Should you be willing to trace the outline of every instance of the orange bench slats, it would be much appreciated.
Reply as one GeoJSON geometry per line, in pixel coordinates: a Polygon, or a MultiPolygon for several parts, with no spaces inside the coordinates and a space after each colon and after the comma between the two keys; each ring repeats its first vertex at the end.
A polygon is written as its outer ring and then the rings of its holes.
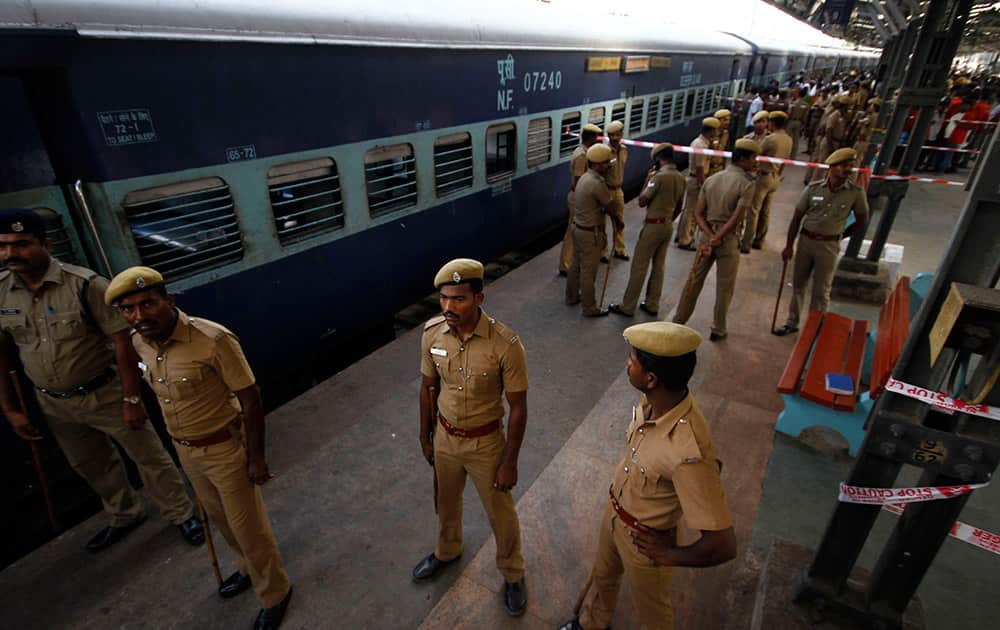
{"type": "Polygon", "coordinates": [[[777,389],[779,393],[792,394],[796,391],[813,343],[823,318],[823,313],[819,311],[811,311],[790,356],[783,373],[779,381],[777,389]]]}
{"type": "Polygon", "coordinates": [[[854,383],[855,393],[849,396],[841,395],[836,395],[834,400],[833,409],[854,412],[860,387],[861,372],[867,339],[867,322],[863,320],[854,321],[845,361],[843,373],[849,375],[854,383]]]}
{"type": "Polygon", "coordinates": [[[847,347],[852,325],[851,319],[832,313],[827,313],[824,318],[822,328],[800,392],[801,398],[829,407],[833,406],[835,394],[826,390],[825,379],[827,372],[841,373],[843,368],[845,351],[847,347]]]}

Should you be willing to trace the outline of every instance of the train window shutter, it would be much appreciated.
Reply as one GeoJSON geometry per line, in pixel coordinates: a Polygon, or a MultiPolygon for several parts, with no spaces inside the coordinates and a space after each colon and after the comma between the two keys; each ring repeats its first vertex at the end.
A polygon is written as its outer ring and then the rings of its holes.
{"type": "Polygon", "coordinates": [[[563,115],[560,130],[561,134],[560,139],[560,156],[570,155],[581,142],[579,135],[581,132],[581,114],[578,112],[571,112],[563,115]]]}
{"type": "Polygon", "coordinates": [[[612,108],[611,120],[620,122],[625,123],[626,113],[626,106],[624,102],[620,102],[614,104],[612,108]]]}
{"type": "Polygon", "coordinates": [[[327,157],[276,165],[268,171],[267,182],[272,212],[279,241],[284,245],[315,234],[344,228],[345,216],[338,171],[335,161],[327,157]]]}
{"type": "Polygon", "coordinates": [[[660,115],[660,97],[656,96],[657,97],[650,97],[646,109],[646,126],[647,132],[658,126],[658,118],[660,115]]]}
{"type": "Polygon", "coordinates": [[[488,127],[486,133],[486,171],[487,181],[491,182],[512,176],[516,167],[516,129],[514,123],[508,122],[488,127]]]}
{"type": "Polygon", "coordinates": [[[639,134],[641,132],[643,123],[644,99],[641,98],[637,98],[632,101],[629,114],[629,119],[628,130],[631,135],[639,134]]]}
{"type": "Polygon", "coordinates": [[[456,191],[471,187],[474,179],[471,135],[466,132],[462,132],[439,137],[434,142],[435,189],[437,196],[441,197],[456,191]]]}
{"type": "Polygon", "coordinates": [[[552,135],[551,122],[550,118],[546,117],[532,120],[528,124],[527,137],[526,162],[529,167],[543,164],[549,161],[551,154],[552,135]]]}
{"type": "Polygon", "coordinates": [[[602,133],[603,133],[605,118],[605,106],[598,106],[600,107],[595,107],[590,110],[588,116],[588,123],[594,124],[602,129],[602,133]]]}
{"type": "Polygon", "coordinates": [[[417,201],[416,165],[412,145],[408,143],[375,148],[365,153],[365,176],[370,217],[376,217],[403,208],[415,205],[417,201]]]}

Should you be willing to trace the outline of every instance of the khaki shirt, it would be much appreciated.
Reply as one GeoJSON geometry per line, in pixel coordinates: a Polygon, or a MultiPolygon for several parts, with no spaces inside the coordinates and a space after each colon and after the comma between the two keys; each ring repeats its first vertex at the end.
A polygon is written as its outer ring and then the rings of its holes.
{"type": "MultiPolygon", "coordinates": [[[[611,164],[605,175],[605,180],[608,187],[613,188],[620,188],[623,182],[625,166],[627,162],[628,155],[628,151],[625,145],[621,144],[618,149],[617,155],[611,158],[617,160],[611,164]]],[[[614,154],[614,149],[612,146],[612,151],[614,154]]]]}
{"type": "Polygon", "coordinates": [[[615,471],[611,492],[623,509],[649,528],[667,530],[677,526],[683,516],[688,527],[699,530],[718,531],[732,527],[732,519],[726,503],[720,477],[722,464],[713,444],[707,423],[699,406],[689,393],[679,404],[662,416],[652,419],[652,409],[644,397],[633,411],[633,418],[627,430],[627,452],[615,471]]]}
{"type": "Polygon", "coordinates": [[[814,233],[829,236],[840,234],[844,231],[847,218],[854,209],[868,211],[867,197],[863,188],[857,184],[848,180],[836,191],[830,190],[828,178],[808,185],[803,191],[795,207],[796,211],[805,213],[801,224],[802,228],[814,233]]]}
{"type": "Polygon", "coordinates": [[[480,309],[480,317],[471,339],[463,342],[441,316],[433,318],[425,325],[421,350],[421,373],[428,377],[440,377],[438,411],[450,423],[461,428],[473,428],[504,417],[503,392],[521,392],[529,389],[525,350],[518,337],[513,331],[480,309]]]}
{"type": "MultiPolygon", "coordinates": [[[[782,128],[766,136],[761,144],[762,155],[786,159],[790,158],[793,144],[793,139],[782,128]]],[[[765,162],[758,163],[759,172],[766,174],[771,173],[780,176],[784,165],[765,162]]]]}
{"type": "Polygon", "coordinates": [[[752,206],[755,189],[755,181],[753,177],[742,169],[731,164],[723,171],[706,180],[699,194],[706,202],[706,218],[709,223],[724,223],[729,220],[739,205],[752,206]]]}
{"type": "MultiPolygon", "coordinates": [[[[725,158],[721,156],[709,156],[709,162],[708,175],[710,176],[724,169],[725,167],[725,158]]],[[[709,148],[722,151],[726,148],[725,143],[728,138],[728,132],[725,132],[725,136],[721,135],[712,140],[709,148]]]]}
{"type": "Polygon", "coordinates": [[[588,148],[581,144],[573,152],[570,163],[571,189],[579,179],[588,169],[588,161],[586,155],[588,148]]]}
{"type": "Polygon", "coordinates": [[[754,131],[752,131],[744,135],[743,138],[752,140],[758,143],[758,144],[762,144],[764,140],[769,134],[769,132],[765,130],[763,133],[759,134],[754,131]]]}
{"type": "MultiPolygon", "coordinates": [[[[690,154],[688,174],[692,177],[696,177],[699,170],[707,172],[709,164],[709,156],[701,154],[694,153],[690,154]]],[[[706,139],[703,135],[699,135],[690,143],[691,148],[711,149],[710,141],[706,139]]]]}
{"type": "Polygon", "coordinates": [[[809,106],[807,102],[804,98],[799,98],[794,101],[788,113],[789,117],[789,124],[796,122],[801,123],[805,121],[809,111],[809,106]]]}
{"type": "Polygon", "coordinates": [[[255,379],[237,338],[231,331],[212,321],[190,317],[178,309],[177,324],[170,338],[162,344],[146,340],[136,332],[132,334],[132,342],[141,360],[140,371],[157,396],[168,432],[176,439],[195,439],[208,436],[224,428],[239,417],[242,408],[234,393],[255,385],[255,379]]]}
{"type": "Polygon", "coordinates": [[[612,199],[612,195],[607,186],[604,177],[592,169],[588,169],[578,182],[573,195],[573,206],[574,210],[573,221],[581,227],[587,228],[598,226],[604,227],[605,217],[604,209],[612,199]]]}
{"type": "Polygon", "coordinates": [[[649,177],[639,197],[648,201],[646,208],[648,218],[653,219],[664,218],[671,219],[678,202],[684,197],[686,186],[686,180],[677,170],[675,166],[667,164],[649,177]]]}
{"type": "Polygon", "coordinates": [[[98,377],[115,362],[112,335],[128,328],[128,324],[117,310],[104,304],[104,294],[109,282],[91,270],[63,263],[53,257],[37,293],[32,293],[15,273],[5,272],[0,276],[0,328],[5,334],[0,336],[4,351],[10,348],[11,339],[16,346],[26,373],[34,385],[57,391],[70,391],[98,377]],[[86,280],[90,282],[83,297],[89,307],[89,316],[81,303],[81,292],[86,280]]]}
{"type": "Polygon", "coordinates": [[[844,116],[840,111],[835,109],[830,115],[825,124],[826,132],[826,136],[831,145],[834,149],[840,148],[846,140],[847,130],[847,124],[844,116]]]}

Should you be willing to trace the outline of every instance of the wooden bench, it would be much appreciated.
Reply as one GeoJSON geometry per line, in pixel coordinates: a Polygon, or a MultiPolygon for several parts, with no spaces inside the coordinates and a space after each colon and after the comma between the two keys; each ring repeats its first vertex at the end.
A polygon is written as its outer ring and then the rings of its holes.
{"type": "Polygon", "coordinates": [[[777,430],[796,436],[807,426],[824,425],[836,429],[848,439],[851,453],[855,454],[863,437],[863,424],[873,401],[883,390],[908,334],[910,315],[910,290],[908,277],[901,277],[880,311],[878,327],[873,344],[865,320],[853,320],[834,313],[810,312],[776,387],[785,402],[785,409],[779,416],[777,430]],[[826,374],[832,372],[850,375],[855,387],[854,395],[838,395],[826,390],[826,374]],[[868,392],[862,395],[863,374],[868,374],[868,392]],[[870,370],[865,370],[866,358],[871,355],[870,370]]]}

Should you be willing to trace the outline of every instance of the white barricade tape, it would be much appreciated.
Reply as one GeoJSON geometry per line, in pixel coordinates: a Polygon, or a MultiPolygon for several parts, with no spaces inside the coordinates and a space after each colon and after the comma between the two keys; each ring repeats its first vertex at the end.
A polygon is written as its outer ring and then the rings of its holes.
{"type": "Polygon", "coordinates": [[[988,483],[945,486],[899,488],[879,488],[852,486],[845,483],[840,483],[839,501],[850,503],[873,505],[898,504],[903,505],[911,503],[946,499],[958,497],[980,488],[987,487],[988,483]]]}
{"type": "Polygon", "coordinates": [[[890,378],[885,385],[885,391],[909,397],[926,403],[950,412],[959,412],[1000,421],[1000,408],[993,407],[983,404],[969,404],[943,393],[923,388],[890,378]]]}
{"type": "MultiPolygon", "coordinates": [[[[922,150],[951,152],[976,154],[980,153],[980,150],[972,149],[964,149],[947,147],[920,145],[922,150]]],[[[902,148],[910,146],[906,143],[901,144],[896,144],[897,148],[902,148]]],[[[875,145],[878,149],[882,149],[882,144],[875,145]]]]}
{"type": "MultiPolygon", "coordinates": [[[[990,552],[1000,555],[1000,536],[991,532],[974,527],[960,521],[956,521],[952,526],[949,532],[949,536],[990,552]]],[[[900,516],[904,511],[904,506],[896,504],[887,504],[882,506],[882,509],[889,512],[900,516]]]]}

